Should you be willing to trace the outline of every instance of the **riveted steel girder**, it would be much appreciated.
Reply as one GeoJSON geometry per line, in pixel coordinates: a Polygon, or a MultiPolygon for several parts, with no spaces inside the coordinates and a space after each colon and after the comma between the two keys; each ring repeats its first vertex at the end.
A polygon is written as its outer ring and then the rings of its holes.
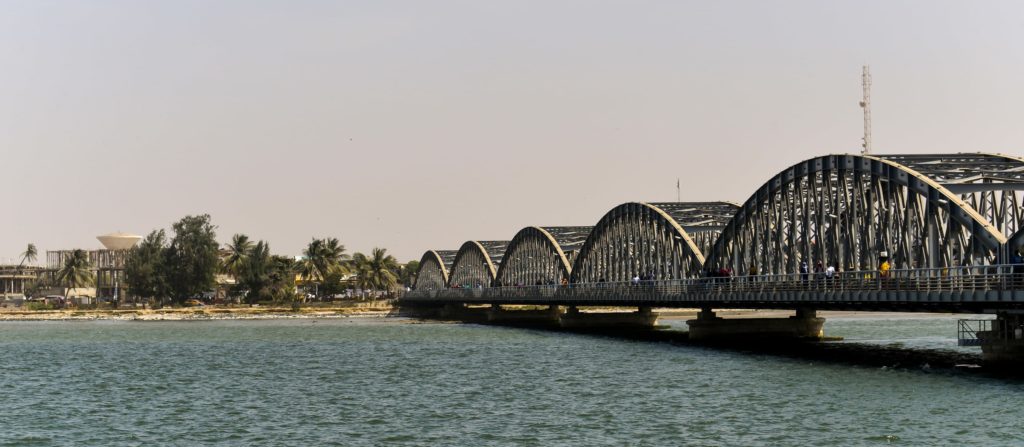
{"type": "Polygon", "coordinates": [[[493,283],[499,266],[508,245],[510,241],[466,241],[459,250],[452,265],[449,281],[449,287],[472,287],[479,286],[490,287],[493,283]]]}
{"type": "Polygon", "coordinates": [[[436,290],[443,289],[447,286],[449,278],[449,273],[458,251],[452,250],[428,250],[421,258],[414,286],[417,290],[436,290]]]}
{"type": "Polygon", "coordinates": [[[706,262],[710,268],[731,268],[739,274],[777,274],[798,272],[801,263],[830,265],[847,270],[865,270],[877,266],[878,259],[884,252],[897,267],[940,267],[994,263],[1006,239],[1004,234],[961,198],[944,187],[936,180],[902,164],[899,156],[830,155],[807,160],[790,167],[769,180],[744,204],[719,237],[706,262]]]}
{"type": "Polygon", "coordinates": [[[654,277],[658,279],[679,279],[699,276],[704,262],[703,250],[707,249],[738,208],[736,204],[720,202],[651,203],[632,202],[617,206],[604,215],[583,245],[572,269],[571,282],[578,283],[627,281],[634,276],[654,277]]]}
{"type": "Polygon", "coordinates": [[[527,227],[519,231],[508,245],[496,276],[495,285],[513,286],[519,285],[558,284],[562,279],[569,280],[572,262],[593,227],[527,227]]]}
{"type": "Polygon", "coordinates": [[[1024,194],[1024,159],[1007,155],[978,153],[958,153],[956,154],[934,154],[876,155],[877,157],[903,165],[933,180],[952,193],[957,195],[1004,235],[1011,239],[1010,245],[1014,246],[1012,236],[1020,232],[1022,228],[1021,222],[1024,217],[1021,212],[1022,198],[1024,194]]]}

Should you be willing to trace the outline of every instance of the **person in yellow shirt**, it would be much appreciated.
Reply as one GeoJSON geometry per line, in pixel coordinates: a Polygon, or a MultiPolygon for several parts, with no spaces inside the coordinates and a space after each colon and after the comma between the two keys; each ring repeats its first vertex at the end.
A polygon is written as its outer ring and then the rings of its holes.
{"type": "Polygon", "coordinates": [[[889,272],[891,268],[890,264],[887,259],[883,259],[883,260],[879,268],[880,277],[884,278],[888,278],[889,276],[889,272]]]}

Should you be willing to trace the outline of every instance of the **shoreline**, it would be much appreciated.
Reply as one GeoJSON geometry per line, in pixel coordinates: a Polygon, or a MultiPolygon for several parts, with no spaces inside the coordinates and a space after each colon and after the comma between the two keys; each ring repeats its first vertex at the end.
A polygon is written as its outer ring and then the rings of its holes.
{"type": "Polygon", "coordinates": [[[160,309],[72,309],[39,311],[17,310],[8,310],[0,311],[0,322],[9,321],[94,321],[99,320],[122,321],[197,321],[294,319],[299,318],[310,319],[343,318],[357,317],[366,318],[374,317],[381,318],[394,315],[396,308],[388,307],[340,307],[301,308],[295,311],[289,307],[263,307],[241,308],[207,307],[160,309]]]}

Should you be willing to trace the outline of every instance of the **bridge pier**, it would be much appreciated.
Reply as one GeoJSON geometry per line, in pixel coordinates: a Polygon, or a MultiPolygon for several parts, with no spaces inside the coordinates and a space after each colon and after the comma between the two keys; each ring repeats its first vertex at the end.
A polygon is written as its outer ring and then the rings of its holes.
{"type": "Polygon", "coordinates": [[[996,319],[992,322],[991,329],[987,331],[978,331],[977,336],[982,349],[982,358],[985,363],[997,366],[1024,366],[1024,315],[1017,313],[999,312],[996,319]]]}
{"type": "Polygon", "coordinates": [[[580,312],[576,306],[570,306],[565,314],[561,314],[560,323],[562,328],[579,330],[600,329],[612,328],[617,329],[653,329],[658,317],[657,313],[652,312],[650,307],[641,307],[635,312],[580,312]]]}
{"type": "Polygon", "coordinates": [[[755,341],[774,340],[820,340],[823,336],[823,326],[826,319],[817,317],[814,309],[798,309],[795,316],[787,318],[744,318],[724,319],[718,316],[709,308],[703,308],[696,319],[686,321],[689,328],[689,339],[701,341],[734,341],[751,340],[755,341]]]}
{"type": "Polygon", "coordinates": [[[487,323],[514,326],[539,327],[559,327],[559,323],[562,310],[559,305],[551,305],[544,309],[522,310],[515,310],[503,309],[499,304],[493,304],[487,311],[487,323]]]}
{"type": "Polygon", "coordinates": [[[447,320],[456,320],[471,323],[484,323],[488,321],[488,310],[485,308],[475,307],[469,307],[464,304],[445,304],[441,310],[441,318],[447,320]]]}

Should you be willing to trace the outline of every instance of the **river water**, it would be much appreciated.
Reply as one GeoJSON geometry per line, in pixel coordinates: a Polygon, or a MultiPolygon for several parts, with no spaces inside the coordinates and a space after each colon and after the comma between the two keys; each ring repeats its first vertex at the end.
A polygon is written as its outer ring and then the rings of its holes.
{"type": "MultiPolygon", "coordinates": [[[[205,445],[486,446],[847,445],[1019,445],[1024,443],[1024,381],[993,377],[952,369],[862,366],[800,358],[596,336],[460,324],[421,324],[399,319],[340,319],[178,322],[0,322],[0,445],[205,445]]],[[[954,318],[842,318],[830,320],[825,329],[851,343],[956,350],[954,318]]]]}

